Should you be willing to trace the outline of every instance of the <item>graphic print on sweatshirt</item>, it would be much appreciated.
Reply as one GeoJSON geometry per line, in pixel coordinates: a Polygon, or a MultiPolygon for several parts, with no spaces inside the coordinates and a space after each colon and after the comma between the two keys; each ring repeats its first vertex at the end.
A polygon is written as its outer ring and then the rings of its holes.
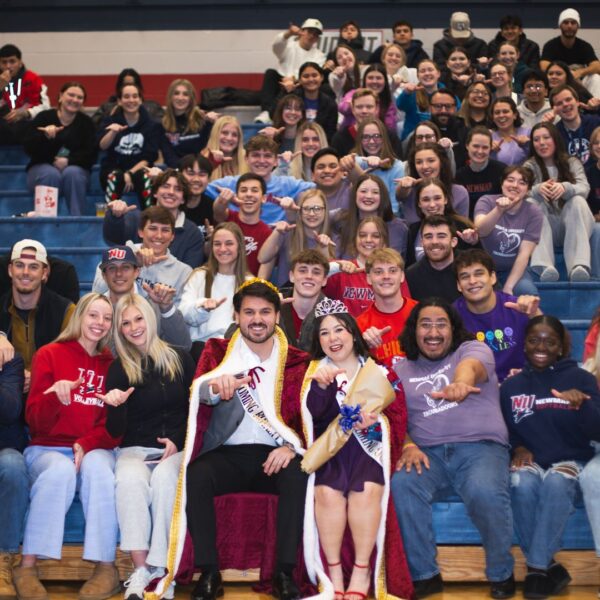
{"type": "Polygon", "coordinates": [[[535,394],[528,395],[526,394],[521,394],[514,396],[510,396],[513,420],[516,425],[526,418],[532,416],[535,411],[550,409],[562,409],[567,410],[571,409],[569,401],[551,396],[546,398],[536,398],[535,394]]]}

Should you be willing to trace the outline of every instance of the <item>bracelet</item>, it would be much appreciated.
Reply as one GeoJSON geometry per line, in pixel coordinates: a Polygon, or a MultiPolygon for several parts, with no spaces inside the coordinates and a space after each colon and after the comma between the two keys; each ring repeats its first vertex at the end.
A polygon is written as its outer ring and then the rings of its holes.
{"type": "Polygon", "coordinates": [[[417,444],[416,444],[412,442],[409,442],[405,444],[402,449],[403,451],[407,449],[408,448],[413,447],[417,447],[417,444]]]}

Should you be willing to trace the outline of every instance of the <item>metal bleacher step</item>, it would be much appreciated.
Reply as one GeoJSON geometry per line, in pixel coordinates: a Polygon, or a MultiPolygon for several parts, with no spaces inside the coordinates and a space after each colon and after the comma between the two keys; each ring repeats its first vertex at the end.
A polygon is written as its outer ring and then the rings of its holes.
{"type": "MultiPolygon", "coordinates": [[[[25,190],[4,190],[0,189],[0,216],[5,217],[26,213],[34,209],[34,205],[33,194],[25,190]]],[[[105,203],[104,193],[99,192],[88,192],[84,209],[85,215],[90,216],[95,215],[96,211],[95,203],[105,203]]],[[[59,200],[57,214],[60,216],[68,216],[69,212],[65,200],[61,197],[59,200]]]]}
{"type": "Polygon", "coordinates": [[[588,282],[574,283],[566,281],[539,283],[537,285],[540,294],[542,311],[547,314],[551,314],[561,319],[572,319],[587,320],[591,319],[600,303],[600,281],[592,280],[588,282]]]}
{"type": "MultiPolygon", "coordinates": [[[[27,172],[24,165],[16,164],[0,164],[0,197],[6,191],[23,191],[27,190],[27,172]]],[[[102,189],[100,185],[99,176],[99,165],[95,164],[91,170],[89,189],[89,193],[102,193],[102,189]]]]}
{"type": "Polygon", "coordinates": [[[10,246],[20,239],[29,238],[37,239],[49,247],[66,247],[75,248],[95,246],[106,246],[102,234],[102,218],[89,216],[80,217],[63,216],[59,217],[36,217],[30,218],[0,217],[0,227],[2,231],[2,245],[10,246]]]}

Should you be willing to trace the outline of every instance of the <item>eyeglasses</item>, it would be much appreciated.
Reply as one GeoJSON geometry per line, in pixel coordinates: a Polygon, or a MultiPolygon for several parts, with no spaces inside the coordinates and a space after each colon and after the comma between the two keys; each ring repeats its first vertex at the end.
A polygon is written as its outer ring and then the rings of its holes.
{"type": "Polygon", "coordinates": [[[418,323],[418,327],[426,331],[431,331],[435,327],[439,331],[443,331],[449,328],[451,324],[446,321],[422,321],[418,323]]]}
{"type": "Polygon", "coordinates": [[[377,134],[363,134],[362,136],[362,140],[367,141],[379,141],[382,139],[382,135],[379,133],[375,133],[377,134]]]}
{"type": "Polygon", "coordinates": [[[300,211],[304,214],[310,214],[312,213],[316,215],[320,214],[326,209],[322,206],[318,206],[314,205],[316,206],[302,206],[300,211]]]}
{"type": "Polygon", "coordinates": [[[544,84],[528,84],[524,87],[528,90],[541,90],[545,88],[544,84]]]}
{"type": "Polygon", "coordinates": [[[430,104],[430,107],[435,109],[438,110],[445,110],[449,111],[455,108],[455,104],[445,103],[435,103],[430,104]]]}
{"type": "Polygon", "coordinates": [[[418,140],[431,140],[435,141],[436,139],[436,135],[434,134],[415,134],[415,139],[418,140]]]}
{"type": "Polygon", "coordinates": [[[483,90],[473,90],[468,94],[475,96],[489,96],[489,94],[487,91],[483,90]]]}

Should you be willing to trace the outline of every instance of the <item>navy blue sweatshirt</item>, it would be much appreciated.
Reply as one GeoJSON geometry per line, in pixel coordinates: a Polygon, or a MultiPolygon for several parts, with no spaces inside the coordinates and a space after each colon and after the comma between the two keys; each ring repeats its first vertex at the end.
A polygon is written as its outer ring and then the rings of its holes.
{"type": "Polygon", "coordinates": [[[510,443],[513,449],[523,446],[532,452],[534,461],[545,469],[559,461],[587,461],[595,454],[589,440],[600,440],[600,392],[595,378],[588,372],[578,367],[576,361],[569,359],[563,359],[543,371],[537,371],[527,365],[520,374],[506,379],[500,387],[501,407],[509,433],[510,443]],[[576,389],[589,395],[590,399],[584,401],[578,410],[572,409],[567,401],[554,397],[550,390],[561,391],[576,389]]]}
{"type": "MultiPolygon", "coordinates": [[[[139,118],[136,124],[117,134],[101,161],[101,171],[105,173],[118,169],[125,171],[133,167],[142,160],[147,160],[150,167],[157,158],[161,133],[161,125],[151,119],[145,108],[141,106],[139,110],[139,118]]],[[[117,123],[121,125],[128,125],[120,109],[115,114],[104,121],[100,127],[98,135],[98,141],[102,139],[106,133],[106,127],[112,123],[117,123]]]]}
{"type": "Polygon", "coordinates": [[[167,132],[161,124],[161,130],[160,149],[163,155],[164,162],[171,168],[177,168],[182,157],[189,154],[197,154],[206,146],[212,127],[212,123],[206,122],[200,130],[196,132],[186,131],[187,125],[187,116],[184,114],[175,117],[177,128],[175,132],[167,132]]]}
{"type": "Polygon", "coordinates": [[[17,354],[12,360],[4,364],[0,373],[0,449],[12,448],[20,451],[24,449],[27,441],[22,414],[23,406],[24,364],[22,357],[17,354]]]}

